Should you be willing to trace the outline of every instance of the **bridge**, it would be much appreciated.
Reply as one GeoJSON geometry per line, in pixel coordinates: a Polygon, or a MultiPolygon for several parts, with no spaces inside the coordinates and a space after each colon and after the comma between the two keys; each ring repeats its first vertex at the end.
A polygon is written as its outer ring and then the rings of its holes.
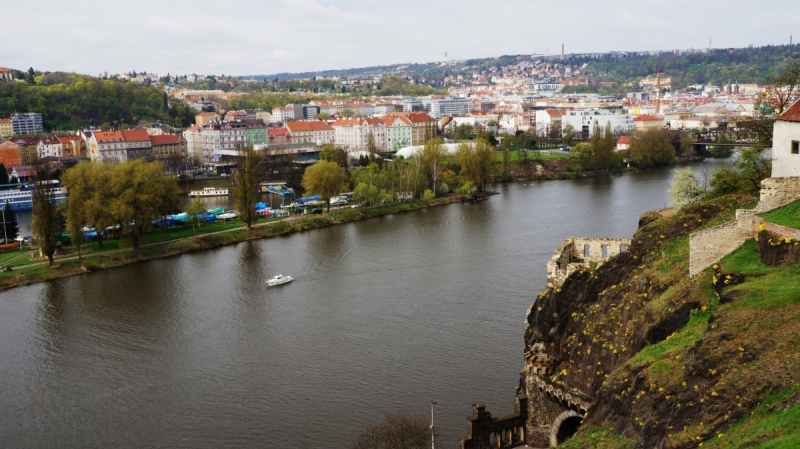
{"type": "Polygon", "coordinates": [[[768,147],[771,146],[772,134],[772,120],[751,120],[749,121],[739,121],[735,125],[731,126],[725,123],[718,127],[703,131],[698,131],[691,133],[694,140],[693,145],[699,149],[705,149],[710,146],[746,147],[758,144],[762,144],[768,147]]]}

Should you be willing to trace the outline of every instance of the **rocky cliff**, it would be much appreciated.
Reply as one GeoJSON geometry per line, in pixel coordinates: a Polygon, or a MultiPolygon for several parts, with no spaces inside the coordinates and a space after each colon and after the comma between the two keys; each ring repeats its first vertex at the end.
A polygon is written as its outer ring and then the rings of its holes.
{"type": "MultiPolygon", "coordinates": [[[[750,447],[768,442],[800,440],[800,405],[800,324],[800,268],[797,263],[797,241],[774,238],[764,232],[721,261],[693,278],[689,276],[689,234],[733,219],[735,209],[754,199],[737,195],[690,206],[673,216],[665,217],[651,213],[644,215],[629,248],[595,269],[589,268],[571,273],[562,284],[541,292],[531,307],[525,337],[525,362],[518,393],[525,407],[524,442],[533,447],[548,447],[564,443],[569,447],[612,447],[679,448],[719,446],[750,447]]],[[[494,432],[477,445],[478,436],[464,441],[463,447],[512,447],[522,442],[515,432],[494,432]]]]}

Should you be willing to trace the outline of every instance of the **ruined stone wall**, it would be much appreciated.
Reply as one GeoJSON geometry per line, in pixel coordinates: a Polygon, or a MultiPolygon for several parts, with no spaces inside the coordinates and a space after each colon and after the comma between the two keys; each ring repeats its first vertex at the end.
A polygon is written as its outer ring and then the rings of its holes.
{"type": "Polygon", "coordinates": [[[760,213],[769,211],[786,205],[800,198],[800,177],[788,177],[784,178],[767,178],[761,182],[760,201],[756,210],[760,213]]]}
{"type": "Polygon", "coordinates": [[[607,260],[627,250],[631,243],[630,239],[577,238],[574,237],[567,240],[559,246],[547,264],[547,286],[553,288],[560,286],[574,272],[589,268],[593,262],[598,266],[607,260]]]}

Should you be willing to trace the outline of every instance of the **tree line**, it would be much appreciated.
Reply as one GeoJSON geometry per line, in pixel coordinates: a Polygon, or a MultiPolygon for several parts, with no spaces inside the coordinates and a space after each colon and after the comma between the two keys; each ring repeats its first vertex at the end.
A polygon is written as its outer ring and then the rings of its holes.
{"type": "Polygon", "coordinates": [[[0,117],[8,117],[16,112],[36,112],[42,114],[45,130],[72,129],[93,126],[121,126],[125,124],[134,126],[141,121],[173,120],[180,112],[181,120],[185,127],[189,116],[193,121],[194,114],[176,110],[172,111],[168,108],[168,99],[165,93],[157,88],[120,80],[103,80],[87,76],[57,72],[35,77],[35,81],[30,83],[10,82],[0,82],[0,117]]]}
{"type": "Polygon", "coordinates": [[[455,154],[449,154],[440,138],[426,140],[420,152],[407,159],[399,156],[388,162],[373,154],[362,159],[360,165],[350,171],[349,177],[345,168],[349,162],[344,151],[331,145],[324,146],[320,155],[320,161],[307,169],[303,177],[302,185],[308,194],[319,194],[329,206],[330,199],[339,193],[349,191],[352,187],[354,200],[374,205],[384,201],[412,198],[431,198],[455,191],[466,194],[485,190],[488,183],[498,178],[500,171],[494,159],[498,149],[482,138],[459,144],[455,154]]]}
{"type": "Polygon", "coordinates": [[[175,212],[178,190],[176,178],[165,174],[160,162],[146,162],[141,159],[114,165],[95,162],[80,163],[61,174],[61,182],[69,193],[67,204],[58,204],[56,197],[56,184],[51,183],[53,176],[40,164],[34,164],[33,183],[35,187],[32,193],[33,210],[32,230],[42,254],[47,256],[51,266],[55,252],[61,240],[61,235],[66,229],[72,242],[80,252],[84,226],[90,226],[96,230],[98,246],[103,248],[104,230],[111,229],[116,233],[130,237],[135,250],[139,248],[141,236],[150,231],[152,221],[175,212]]]}

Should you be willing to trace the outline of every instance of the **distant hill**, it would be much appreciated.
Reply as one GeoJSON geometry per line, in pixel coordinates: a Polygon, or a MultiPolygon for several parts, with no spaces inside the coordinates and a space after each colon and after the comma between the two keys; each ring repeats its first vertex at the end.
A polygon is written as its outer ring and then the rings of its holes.
{"type": "Polygon", "coordinates": [[[72,129],[91,126],[111,127],[116,121],[117,126],[128,125],[135,125],[141,122],[161,120],[179,126],[185,126],[193,121],[194,112],[182,106],[170,109],[167,103],[168,99],[165,93],[157,88],[131,82],[118,80],[103,80],[83,75],[56,72],[36,76],[33,82],[0,82],[0,117],[7,117],[16,112],[37,112],[42,114],[45,130],[72,129]]]}
{"type": "MultiPolygon", "coordinates": [[[[769,46],[732,49],[712,49],[705,51],[684,52],[677,54],[670,52],[656,52],[608,53],[599,58],[598,54],[586,55],[566,55],[566,64],[586,65],[585,74],[595,81],[613,81],[623,84],[631,84],[643,77],[654,74],[659,69],[672,78],[673,88],[682,88],[693,84],[762,83],[770,76],[778,72],[787,60],[800,59],[800,45],[769,46]]],[[[463,74],[476,70],[484,70],[494,66],[500,68],[528,60],[545,57],[526,55],[504,55],[499,57],[470,59],[445,63],[402,64],[346,69],[248,76],[243,78],[286,81],[299,78],[330,77],[374,76],[407,73],[417,77],[426,77],[426,84],[441,88],[445,76],[463,74]]],[[[550,57],[555,62],[561,62],[558,57],[550,57]]]]}

